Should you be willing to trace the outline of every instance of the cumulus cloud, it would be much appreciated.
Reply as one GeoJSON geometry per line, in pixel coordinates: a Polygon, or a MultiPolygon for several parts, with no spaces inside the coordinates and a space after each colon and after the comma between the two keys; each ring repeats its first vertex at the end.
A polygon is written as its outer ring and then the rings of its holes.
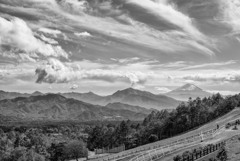
{"type": "Polygon", "coordinates": [[[221,15],[223,19],[221,20],[231,26],[231,27],[235,33],[235,31],[240,31],[240,1],[238,0],[220,0],[219,3],[221,3],[222,15],[221,15]]]}
{"type": "Polygon", "coordinates": [[[76,89],[80,87],[76,84],[73,84],[70,88],[71,90],[75,90],[76,89]]]}
{"type": "MultiPolygon", "coordinates": [[[[25,52],[26,53],[35,53],[40,56],[40,55],[46,57],[52,56],[55,57],[61,57],[68,58],[68,54],[59,46],[53,46],[49,44],[47,44],[40,40],[35,37],[33,32],[23,20],[18,18],[13,17],[8,20],[4,18],[0,17],[0,45],[3,46],[9,46],[14,49],[25,52]]],[[[28,55],[31,56],[31,54],[28,55]]]]}
{"type": "Polygon", "coordinates": [[[148,75],[144,73],[140,72],[121,71],[102,69],[94,69],[86,70],[88,69],[83,69],[76,64],[66,63],[65,64],[56,59],[51,58],[46,65],[37,68],[35,72],[37,76],[37,78],[36,82],[39,83],[66,83],[74,81],[86,79],[93,80],[100,80],[110,82],[117,82],[115,81],[127,82],[131,83],[132,86],[136,84],[142,84],[146,82],[148,77],[148,75]]]}
{"type": "Polygon", "coordinates": [[[226,0],[221,0],[217,2],[220,3],[220,8],[221,12],[219,13],[218,20],[219,20],[228,26],[231,30],[227,37],[232,37],[236,38],[237,41],[239,41],[240,25],[240,1],[238,0],[232,0],[224,1],[226,0]]]}

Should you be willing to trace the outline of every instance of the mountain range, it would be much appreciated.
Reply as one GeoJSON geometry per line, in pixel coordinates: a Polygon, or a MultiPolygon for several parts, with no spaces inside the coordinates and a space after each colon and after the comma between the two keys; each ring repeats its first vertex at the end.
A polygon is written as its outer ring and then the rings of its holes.
{"type": "Polygon", "coordinates": [[[130,105],[135,106],[140,106],[148,109],[152,109],[151,108],[160,110],[163,109],[172,109],[176,107],[180,102],[170,97],[163,95],[156,95],[149,92],[139,90],[131,88],[127,88],[127,89],[117,91],[111,95],[105,96],[100,96],[95,94],[91,92],[87,93],[73,93],[75,92],[69,93],[64,93],[60,94],[68,98],[72,98],[93,104],[100,105],[104,106],[110,103],[120,102],[121,103],[130,105]]]}
{"type": "Polygon", "coordinates": [[[24,93],[10,92],[0,91],[0,112],[1,110],[0,120],[15,120],[19,119],[24,120],[53,120],[57,121],[68,120],[86,121],[99,120],[124,120],[128,119],[135,120],[142,120],[153,111],[166,109],[170,110],[176,108],[180,101],[177,100],[183,100],[185,101],[190,97],[194,98],[199,96],[200,97],[210,96],[211,94],[192,84],[187,84],[163,95],[164,94],[158,95],[145,91],[129,88],[123,90],[119,90],[111,95],[103,96],[98,95],[92,92],[84,93],[71,92],[71,93],[44,94],[38,91],[30,94],[24,93]]]}
{"type": "Polygon", "coordinates": [[[9,99],[11,99],[19,97],[25,97],[36,96],[44,94],[38,91],[36,91],[30,94],[28,93],[24,93],[12,92],[8,92],[0,90],[0,100],[9,99]]]}
{"type": "Polygon", "coordinates": [[[44,95],[33,96],[27,97],[19,97],[12,99],[5,99],[0,101],[0,107],[1,115],[16,118],[23,120],[46,120],[44,121],[51,120],[57,121],[68,120],[87,121],[98,120],[125,120],[129,119],[134,120],[142,120],[152,111],[141,107],[126,105],[119,103],[111,104],[104,106],[94,105],[77,100],[71,98],[67,98],[61,95],[57,94],[46,94],[44,95]]]}

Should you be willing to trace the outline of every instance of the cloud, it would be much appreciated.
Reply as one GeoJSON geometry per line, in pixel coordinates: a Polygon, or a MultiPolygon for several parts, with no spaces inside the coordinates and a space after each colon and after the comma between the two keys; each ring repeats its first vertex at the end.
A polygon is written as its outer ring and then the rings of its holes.
{"type": "Polygon", "coordinates": [[[50,34],[54,36],[54,37],[58,37],[56,36],[63,33],[59,30],[56,30],[48,28],[40,28],[37,30],[46,34],[50,34]]]}
{"type": "Polygon", "coordinates": [[[46,37],[45,36],[41,34],[40,37],[43,41],[49,44],[57,45],[58,43],[56,40],[46,37]]]}
{"type": "Polygon", "coordinates": [[[86,32],[83,32],[79,33],[75,33],[73,34],[79,37],[85,38],[89,37],[93,37],[92,36],[90,33],[86,32]]]}
{"type": "Polygon", "coordinates": [[[132,88],[141,90],[145,88],[145,86],[140,84],[134,84],[136,85],[132,85],[132,88]]]}
{"type": "Polygon", "coordinates": [[[183,61],[175,61],[177,62],[172,62],[161,64],[159,64],[159,62],[153,64],[152,67],[153,69],[158,68],[174,68],[178,69],[184,67],[188,66],[187,65],[187,62],[183,61]]]}
{"type": "Polygon", "coordinates": [[[87,11],[89,7],[89,3],[87,1],[83,0],[80,1],[76,0],[62,0],[60,1],[59,2],[60,6],[65,10],[71,12],[73,14],[82,14],[86,11],[87,11]]]}
{"type": "Polygon", "coordinates": [[[217,18],[217,20],[227,25],[231,30],[229,34],[227,34],[227,37],[232,37],[236,38],[237,41],[239,41],[240,25],[240,1],[238,0],[232,0],[224,1],[226,0],[221,0],[217,2],[220,4],[220,12],[217,18]]]}
{"type": "Polygon", "coordinates": [[[201,63],[203,64],[193,65],[197,63],[183,61],[169,62],[170,63],[159,64],[159,62],[151,64],[148,65],[150,65],[152,69],[167,69],[184,70],[188,70],[205,69],[209,70],[212,69],[216,69],[218,67],[225,67],[231,65],[237,64],[237,61],[235,60],[231,60],[224,62],[208,63],[201,63]]]}
{"type": "Polygon", "coordinates": [[[33,81],[32,78],[33,78],[34,70],[35,69],[34,64],[36,64],[36,62],[32,62],[28,61],[26,64],[23,60],[19,65],[14,64],[16,65],[5,64],[4,66],[0,66],[0,73],[2,74],[3,78],[4,79],[6,84],[8,84],[12,82],[15,82],[19,80],[29,81],[33,81]]]}
{"type": "Polygon", "coordinates": [[[172,91],[168,88],[164,87],[155,87],[155,89],[161,93],[166,93],[172,91]]]}
{"type": "Polygon", "coordinates": [[[232,95],[237,94],[240,92],[233,91],[219,90],[207,90],[207,92],[215,94],[219,93],[223,95],[232,95]]]}
{"type": "Polygon", "coordinates": [[[80,87],[76,84],[73,84],[70,88],[71,90],[75,90],[76,89],[80,87]]]}
{"type": "Polygon", "coordinates": [[[215,42],[212,42],[212,39],[207,37],[201,33],[195,25],[194,20],[188,15],[180,11],[174,6],[166,2],[146,0],[142,1],[132,0],[129,1],[125,0],[117,2],[118,1],[101,1],[95,0],[91,1],[81,0],[82,1],[74,0],[63,0],[59,1],[51,0],[37,0],[33,1],[29,0],[18,0],[20,1],[13,0],[12,2],[15,7],[20,9],[19,3],[27,5],[26,7],[34,9],[38,18],[39,16],[42,21],[50,23],[45,27],[41,27],[38,32],[41,32],[45,34],[58,34],[65,29],[71,32],[81,31],[82,29],[90,31],[97,34],[106,36],[114,42],[124,42],[134,47],[138,45],[142,47],[150,48],[165,52],[169,54],[187,53],[201,54],[209,56],[214,56],[215,42]],[[150,22],[152,21],[151,17],[153,16],[159,19],[155,27],[150,23],[143,22],[135,17],[136,13],[128,14],[135,11],[128,5],[134,5],[144,9],[138,11],[137,15],[146,15],[146,19],[150,22]],[[165,22],[176,27],[162,31],[161,29],[165,22]]]}
{"type": "Polygon", "coordinates": [[[161,20],[164,20],[180,28],[184,31],[195,37],[197,39],[203,36],[201,32],[194,26],[191,18],[184,14],[180,12],[175,8],[171,5],[166,3],[156,2],[149,0],[140,1],[138,0],[130,0],[126,3],[132,3],[139,6],[144,9],[148,11],[147,12],[152,14],[156,16],[161,20]]]}
{"type": "Polygon", "coordinates": [[[189,70],[203,68],[209,68],[207,69],[212,68],[214,68],[224,66],[235,64],[238,62],[234,60],[231,60],[226,62],[211,63],[207,63],[198,65],[194,65],[181,68],[181,70],[189,70]]]}
{"type": "MultiPolygon", "coordinates": [[[[152,12],[151,7],[155,6],[153,9],[153,13],[161,20],[167,21],[179,27],[180,30],[174,30],[162,31],[155,28],[150,25],[137,20],[131,17],[127,14],[129,10],[123,12],[124,9],[121,10],[121,7],[114,7],[113,5],[105,4],[98,5],[98,1],[94,1],[94,3],[87,6],[91,8],[89,8],[84,13],[84,11],[78,14],[74,14],[70,11],[64,8],[69,5],[65,3],[60,3],[60,8],[54,10],[56,13],[63,16],[67,19],[73,21],[74,27],[84,28],[98,33],[101,35],[106,35],[111,37],[118,41],[124,41],[132,45],[139,45],[155,49],[166,52],[170,54],[175,54],[181,51],[192,51],[209,56],[213,56],[214,54],[212,48],[215,48],[214,42],[209,38],[203,35],[193,24],[192,19],[180,12],[176,10],[173,6],[164,4],[158,4],[149,0],[143,1],[130,0],[125,2],[128,4],[130,3],[144,7],[146,2],[149,10],[148,12],[152,12]],[[131,20],[131,23],[123,23],[119,22],[119,17],[123,18],[128,22],[131,20]],[[107,12],[108,14],[99,15],[100,9],[103,13],[107,12]],[[111,11],[115,9],[119,10],[119,14],[111,11]],[[105,9],[101,9],[100,5],[101,6],[105,9]],[[98,9],[97,13],[94,12],[98,9]]],[[[156,28],[162,28],[161,24],[156,28]]],[[[141,12],[141,14],[146,14],[146,12],[141,12]]],[[[71,5],[75,5],[75,3],[71,3],[71,5]]]]}
{"type": "Polygon", "coordinates": [[[23,54],[19,54],[20,60],[18,61],[22,62],[20,61],[27,62],[35,62],[37,61],[27,54],[23,53],[22,53],[23,54]]]}
{"type": "Polygon", "coordinates": [[[221,3],[222,14],[220,20],[221,18],[223,22],[229,25],[230,25],[233,30],[233,32],[240,31],[240,1],[238,0],[220,0],[219,3],[221,3]]]}
{"type": "Polygon", "coordinates": [[[184,76],[183,79],[188,80],[190,80],[200,82],[217,82],[222,83],[220,82],[233,83],[240,83],[240,72],[235,72],[228,74],[229,73],[225,74],[223,73],[209,74],[198,74],[194,75],[184,76]]]}
{"type": "MultiPolygon", "coordinates": [[[[29,55],[31,58],[32,53],[36,53],[39,56],[49,57],[50,56],[57,57],[61,57],[68,58],[68,54],[59,46],[53,46],[49,44],[47,44],[40,40],[35,37],[33,32],[23,20],[15,17],[12,17],[8,20],[4,18],[0,17],[0,43],[1,47],[4,46],[10,46],[11,50],[13,49],[21,53],[23,52],[27,53],[31,53],[29,55]]],[[[3,47],[2,50],[4,50],[3,47]]]]}
{"type": "Polygon", "coordinates": [[[148,75],[144,73],[140,72],[121,71],[102,69],[82,69],[78,64],[70,63],[65,63],[65,64],[56,59],[51,58],[46,65],[37,68],[35,72],[37,76],[37,78],[36,82],[39,83],[66,83],[85,79],[94,80],[100,80],[110,82],[114,82],[118,81],[123,82],[129,82],[132,86],[136,84],[143,84],[147,81],[148,75]]]}
{"type": "Polygon", "coordinates": [[[137,57],[131,57],[133,58],[128,58],[120,59],[112,58],[110,59],[116,62],[123,63],[130,63],[135,62],[141,59],[137,57]]]}

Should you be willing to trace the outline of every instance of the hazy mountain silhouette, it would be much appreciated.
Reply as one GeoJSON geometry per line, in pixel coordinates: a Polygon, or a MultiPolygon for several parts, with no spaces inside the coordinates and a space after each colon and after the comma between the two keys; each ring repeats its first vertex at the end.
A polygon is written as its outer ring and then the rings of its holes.
{"type": "Polygon", "coordinates": [[[167,93],[166,94],[166,95],[174,98],[180,100],[186,101],[190,98],[188,97],[194,98],[201,97],[199,98],[207,97],[212,95],[211,93],[207,92],[193,84],[187,83],[189,84],[186,84],[178,88],[167,93]]]}
{"type": "Polygon", "coordinates": [[[176,107],[179,103],[179,101],[164,95],[156,95],[149,92],[139,90],[131,88],[128,88],[123,90],[119,90],[111,95],[107,96],[100,96],[93,93],[92,92],[88,93],[62,93],[62,95],[68,98],[73,98],[82,101],[98,105],[102,105],[104,106],[110,103],[115,103],[117,102],[134,106],[138,106],[150,109],[152,108],[160,110],[163,109],[172,109],[176,107]]]}

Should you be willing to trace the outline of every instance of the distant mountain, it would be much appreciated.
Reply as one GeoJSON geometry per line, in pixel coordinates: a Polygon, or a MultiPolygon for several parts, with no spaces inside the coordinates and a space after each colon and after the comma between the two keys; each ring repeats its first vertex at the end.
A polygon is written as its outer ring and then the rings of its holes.
{"type": "Polygon", "coordinates": [[[186,84],[178,88],[167,93],[166,94],[166,95],[174,98],[180,100],[186,101],[190,98],[188,97],[194,98],[201,97],[199,98],[207,97],[213,95],[210,93],[205,91],[193,84],[187,83],[189,84],[186,84]]]}
{"type": "Polygon", "coordinates": [[[5,99],[0,101],[1,118],[7,117],[18,118],[22,120],[41,120],[48,121],[52,120],[56,121],[71,120],[83,121],[102,120],[124,120],[128,119],[135,120],[142,120],[151,112],[146,109],[137,107],[133,107],[127,106],[130,108],[124,108],[121,104],[117,105],[122,107],[115,107],[118,106],[113,104],[105,107],[104,106],[94,105],[77,100],[73,99],[70,99],[58,94],[46,94],[44,95],[33,96],[27,97],[19,97],[12,99],[5,99]]]}
{"type": "Polygon", "coordinates": [[[32,93],[31,96],[35,96],[42,95],[44,94],[38,91],[36,91],[32,93]]]}
{"type": "Polygon", "coordinates": [[[120,90],[114,93],[113,95],[109,96],[108,96],[110,101],[113,102],[120,102],[135,106],[139,106],[144,107],[149,109],[152,108],[160,110],[162,109],[175,108],[179,103],[179,101],[164,95],[155,95],[149,92],[138,90],[131,88],[127,88],[129,89],[121,90],[120,90]]]}
{"type": "MultiPolygon", "coordinates": [[[[143,107],[149,109],[155,109],[159,110],[166,109],[172,109],[176,107],[179,103],[179,101],[164,95],[156,95],[149,92],[138,90],[131,88],[126,88],[128,89],[120,90],[111,95],[107,96],[102,96],[92,93],[94,92],[82,93],[73,92],[69,93],[58,93],[67,98],[71,98],[91,104],[105,106],[112,103],[122,103],[126,107],[127,105],[143,107]]],[[[33,94],[29,94],[23,93],[25,94],[14,92],[10,92],[0,91],[0,100],[17,98],[18,97],[25,97],[36,96],[47,95],[38,91],[31,93],[33,94]]]]}
{"type": "Polygon", "coordinates": [[[58,93],[67,98],[71,98],[85,102],[98,105],[105,105],[108,103],[105,103],[105,100],[103,96],[99,96],[99,95],[92,93],[94,92],[82,93],[73,92],[69,93],[58,93]]]}
{"type": "Polygon", "coordinates": [[[11,99],[19,97],[26,97],[35,96],[42,95],[44,94],[38,91],[33,92],[32,94],[26,93],[11,92],[8,92],[0,90],[0,100],[9,99],[11,99]]]}
{"type": "Polygon", "coordinates": [[[93,93],[92,92],[88,93],[63,93],[62,95],[68,98],[72,98],[93,104],[105,106],[105,105],[118,102],[123,104],[127,104],[133,106],[138,106],[150,109],[152,108],[160,110],[163,109],[172,109],[176,107],[179,103],[179,101],[164,95],[155,95],[149,92],[137,90],[132,88],[126,88],[128,89],[120,90],[111,95],[107,96],[100,96],[93,93]]]}
{"type": "Polygon", "coordinates": [[[18,97],[27,97],[31,95],[29,94],[24,93],[12,92],[7,92],[0,90],[0,100],[6,99],[10,99],[18,97]]]}

